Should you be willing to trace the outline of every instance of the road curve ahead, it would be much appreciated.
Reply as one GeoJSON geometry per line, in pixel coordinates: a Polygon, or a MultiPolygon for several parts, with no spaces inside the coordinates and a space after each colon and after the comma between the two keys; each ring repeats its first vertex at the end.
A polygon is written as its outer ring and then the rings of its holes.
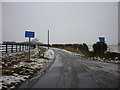
{"type": "Polygon", "coordinates": [[[53,49],[56,55],[56,59],[52,66],[51,66],[47,72],[38,79],[36,83],[29,87],[34,88],[113,88],[111,87],[116,88],[118,87],[118,76],[117,65],[111,64],[103,63],[87,60],[82,60],[79,58],[68,53],[57,49],[53,49]],[[107,68],[111,66],[114,68],[107,68]]]}

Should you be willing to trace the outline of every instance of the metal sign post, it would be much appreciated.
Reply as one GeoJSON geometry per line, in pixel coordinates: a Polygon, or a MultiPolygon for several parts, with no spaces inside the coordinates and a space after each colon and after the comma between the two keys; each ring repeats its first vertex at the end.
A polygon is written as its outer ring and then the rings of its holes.
{"type": "Polygon", "coordinates": [[[30,60],[30,39],[33,38],[34,38],[35,34],[34,32],[29,31],[25,31],[25,37],[28,37],[29,39],[29,53],[28,60],[30,60]]]}
{"type": "Polygon", "coordinates": [[[49,48],[49,29],[48,31],[48,50],[49,48]]]}
{"type": "MultiPolygon", "coordinates": [[[[100,42],[106,42],[105,41],[105,37],[99,37],[100,42]]],[[[102,43],[101,44],[101,58],[102,56],[102,43]]]]}
{"type": "Polygon", "coordinates": [[[30,60],[30,36],[29,39],[29,56],[28,60],[30,60]]]}

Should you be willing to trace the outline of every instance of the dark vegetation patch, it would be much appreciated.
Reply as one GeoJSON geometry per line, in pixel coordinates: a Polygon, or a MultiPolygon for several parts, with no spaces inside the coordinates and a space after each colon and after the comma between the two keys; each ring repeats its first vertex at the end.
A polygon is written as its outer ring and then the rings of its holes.
{"type": "Polygon", "coordinates": [[[112,52],[107,52],[108,45],[104,42],[98,42],[94,44],[93,45],[93,51],[89,51],[89,49],[86,43],[80,44],[53,44],[52,47],[63,49],[73,52],[79,53],[84,55],[85,56],[81,56],[85,58],[94,57],[104,58],[108,60],[114,59],[112,60],[120,60],[120,53],[112,52]]]}
{"type": "MultiPolygon", "coordinates": [[[[32,61],[29,61],[27,60],[28,56],[28,52],[21,52],[19,53],[7,54],[2,57],[2,76],[14,76],[16,77],[20,75],[23,76],[27,76],[23,78],[25,79],[29,79],[33,77],[37,72],[38,70],[42,69],[42,67],[38,69],[34,69],[26,66],[16,67],[13,66],[18,65],[19,65],[20,62],[24,62],[28,63],[35,62],[31,60],[32,61]]],[[[41,58],[49,60],[48,59],[47,57],[44,57],[44,54],[46,50],[46,48],[38,47],[38,48],[40,52],[41,53],[36,53],[36,51],[31,51],[31,55],[34,55],[32,56],[30,57],[32,58],[36,58],[40,59],[41,58]]],[[[24,81],[22,80],[19,81],[21,82],[12,82],[9,84],[3,84],[2,86],[2,90],[7,90],[7,88],[9,88],[13,87],[14,89],[19,87],[24,81]]]]}

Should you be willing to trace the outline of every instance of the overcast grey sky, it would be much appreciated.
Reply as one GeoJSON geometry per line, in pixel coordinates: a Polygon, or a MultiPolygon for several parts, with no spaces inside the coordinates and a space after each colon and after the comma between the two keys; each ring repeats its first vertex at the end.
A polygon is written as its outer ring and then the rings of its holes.
{"type": "Polygon", "coordinates": [[[116,2],[95,2],[97,3],[91,2],[84,2],[86,3],[80,2],[74,2],[76,3],[70,2],[56,2],[58,3],[52,2],[48,2],[44,3],[40,2],[33,3],[28,2],[24,3],[18,2],[3,2],[2,5],[2,15],[3,19],[2,22],[3,30],[2,34],[3,40],[16,41],[27,41],[28,39],[24,37],[24,34],[25,30],[30,30],[35,31],[36,35],[36,39],[37,37],[41,42],[46,43],[47,43],[47,30],[50,29],[50,43],[83,43],[92,44],[98,41],[98,37],[101,36],[105,36],[106,38],[106,42],[109,44],[117,44],[118,42],[118,3],[116,2]]]}
{"type": "Polygon", "coordinates": [[[2,41],[2,3],[0,1],[0,44],[2,41]]]}

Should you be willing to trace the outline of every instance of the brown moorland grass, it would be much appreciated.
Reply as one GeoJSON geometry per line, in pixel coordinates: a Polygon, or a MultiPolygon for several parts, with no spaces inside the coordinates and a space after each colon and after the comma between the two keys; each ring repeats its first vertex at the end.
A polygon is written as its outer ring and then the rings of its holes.
{"type": "Polygon", "coordinates": [[[81,53],[85,55],[85,57],[96,57],[94,56],[98,57],[102,57],[103,59],[103,57],[109,59],[110,58],[115,59],[116,57],[120,58],[120,54],[118,53],[112,52],[108,52],[103,55],[99,54],[96,54],[92,51],[87,52],[85,51],[78,50],[71,47],[67,47],[61,48],[60,46],[60,49],[64,49],[72,52],[81,53]]]}

